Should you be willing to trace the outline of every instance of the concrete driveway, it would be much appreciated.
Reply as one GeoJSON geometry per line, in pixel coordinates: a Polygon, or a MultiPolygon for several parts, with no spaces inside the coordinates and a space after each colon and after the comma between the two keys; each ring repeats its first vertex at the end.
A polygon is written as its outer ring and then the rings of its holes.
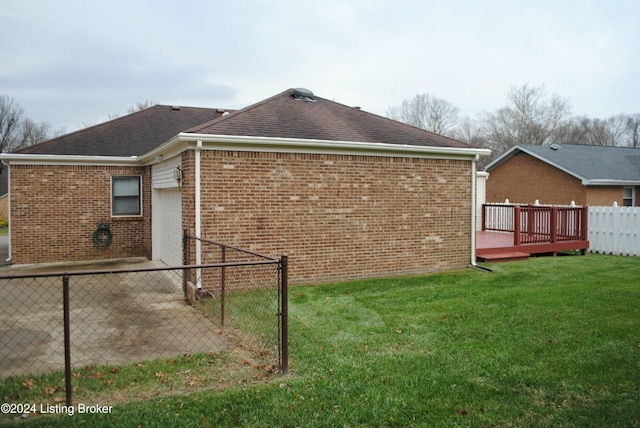
{"type": "MultiPolygon", "coordinates": [[[[216,352],[227,348],[227,341],[219,334],[219,330],[196,309],[185,303],[182,293],[180,276],[171,271],[70,276],[70,305],[72,368],[95,364],[119,364],[199,352],[216,352]]],[[[64,369],[64,346],[62,281],[60,277],[23,279],[0,279],[0,377],[64,369]]],[[[99,268],[109,269],[145,267],[154,266],[149,262],[122,265],[67,267],[69,271],[99,268]]],[[[47,268],[38,267],[29,270],[12,268],[0,270],[0,275],[15,273],[36,272],[43,273],[47,268]]]]}

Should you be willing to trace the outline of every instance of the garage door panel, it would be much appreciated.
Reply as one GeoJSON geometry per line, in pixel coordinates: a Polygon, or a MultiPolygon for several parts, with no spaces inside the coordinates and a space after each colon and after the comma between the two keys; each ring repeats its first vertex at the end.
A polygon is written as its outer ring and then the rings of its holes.
{"type": "Polygon", "coordinates": [[[156,247],[160,253],[156,257],[168,265],[175,266],[182,264],[182,204],[181,193],[179,189],[158,189],[157,205],[154,209],[154,227],[158,228],[154,231],[154,235],[160,242],[156,247]]]}

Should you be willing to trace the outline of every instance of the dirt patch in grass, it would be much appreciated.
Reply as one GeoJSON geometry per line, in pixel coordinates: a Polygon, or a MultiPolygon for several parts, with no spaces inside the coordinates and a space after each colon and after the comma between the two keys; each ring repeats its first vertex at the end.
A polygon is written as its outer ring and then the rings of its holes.
{"type": "MultiPolygon", "coordinates": [[[[163,397],[183,396],[198,392],[224,389],[269,382],[278,370],[269,356],[252,353],[238,347],[233,347],[224,351],[207,353],[181,355],[170,358],[165,358],[122,365],[88,366],[73,370],[72,376],[73,392],[72,404],[77,407],[78,404],[109,406],[163,397]]],[[[0,381],[3,402],[14,403],[36,403],[36,412],[28,415],[29,418],[41,416],[39,411],[41,405],[45,407],[66,404],[64,372],[57,372],[39,376],[21,376],[11,377],[0,381]]],[[[9,421],[21,419],[23,415],[0,414],[0,426],[9,421]]]]}

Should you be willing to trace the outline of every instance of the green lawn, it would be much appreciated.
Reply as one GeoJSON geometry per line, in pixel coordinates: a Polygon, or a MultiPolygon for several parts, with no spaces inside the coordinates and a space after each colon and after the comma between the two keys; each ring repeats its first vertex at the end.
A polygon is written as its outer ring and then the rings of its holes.
{"type": "Polygon", "coordinates": [[[116,405],[110,415],[38,416],[17,424],[21,426],[351,426],[512,426],[627,427],[640,426],[640,258],[593,255],[534,259],[525,262],[491,265],[492,274],[470,269],[440,274],[299,287],[290,289],[290,375],[277,377],[259,384],[241,384],[228,388],[116,405]]]}

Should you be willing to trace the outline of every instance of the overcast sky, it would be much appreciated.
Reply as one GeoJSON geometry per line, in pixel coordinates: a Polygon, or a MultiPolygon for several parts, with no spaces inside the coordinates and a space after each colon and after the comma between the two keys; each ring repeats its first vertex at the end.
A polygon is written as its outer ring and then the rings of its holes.
{"type": "Polygon", "coordinates": [[[604,118],[619,113],[640,113],[640,0],[520,1],[334,0],[225,0],[116,0],[104,1],[80,0],[0,0],[0,94],[8,95],[24,108],[26,118],[50,123],[55,130],[63,127],[69,132],[117,114],[124,115],[131,105],[147,100],[163,104],[238,109],[293,87],[305,87],[322,97],[385,116],[389,107],[422,92],[446,99],[461,109],[460,115],[473,117],[506,104],[505,92],[512,86],[545,86],[547,92],[570,100],[573,114],[604,118]]]}

